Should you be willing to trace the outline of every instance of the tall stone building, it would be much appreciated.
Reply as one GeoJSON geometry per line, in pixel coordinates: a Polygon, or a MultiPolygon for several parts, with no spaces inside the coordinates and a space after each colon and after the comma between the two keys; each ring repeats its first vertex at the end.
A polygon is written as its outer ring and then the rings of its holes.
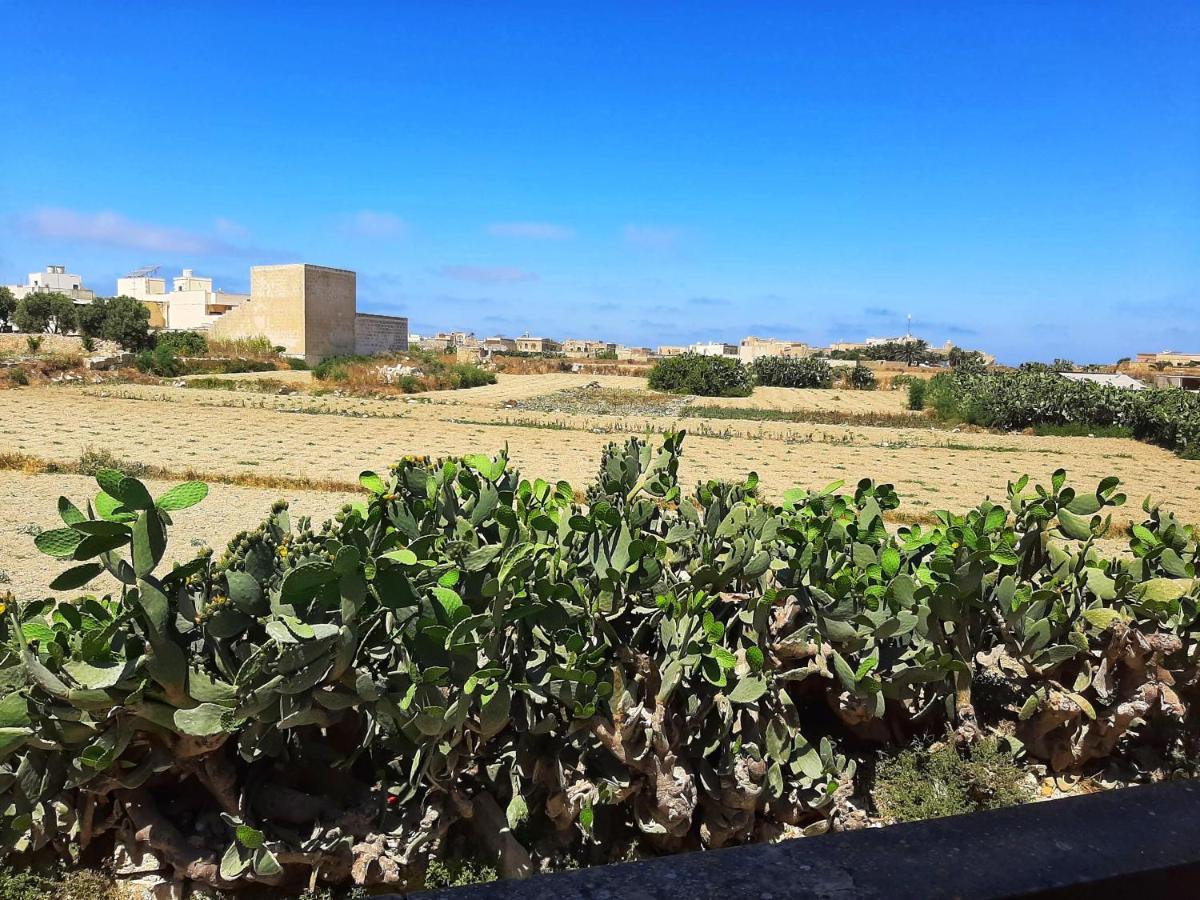
{"type": "Polygon", "coordinates": [[[264,336],[293,356],[303,356],[310,364],[335,355],[381,353],[408,350],[408,323],[406,318],[358,313],[356,306],[356,274],[352,271],[308,264],[255,266],[251,270],[251,292],[249,301],[223,315],[213,323],[210,333],[215,338],[231,339],[264,336]]]}

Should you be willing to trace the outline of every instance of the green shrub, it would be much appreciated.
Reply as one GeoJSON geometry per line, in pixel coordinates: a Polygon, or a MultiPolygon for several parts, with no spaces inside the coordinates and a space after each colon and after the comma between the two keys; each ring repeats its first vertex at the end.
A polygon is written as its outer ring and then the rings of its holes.
{"type": "Polygon", "coordinates": [[[498,874],[495,868],[489,865],[470,860],[452,859],[444,861],[436,859],[431,860],[425,875],[424,888],[428,890],[492,882],[498,880],[498,874]]]}
{"type": "Polygon", "coordinates": [[[169,345],[163,345],[151,350],[142,351],[136,358],[135,364],[139,371],[161,377],[176,377],[185,373],[185,366],[169,345]]]}
{"type": "Polygon", "coordinates": [[[1017,805],[1033,799],[1025,771],[998,739],[989,735],[962,749],[951,739],[935,747],[919,747],[905,750],[880,762],[877,768],[872,796],[880,814],[900,822],[917,821],[1017,805]]]}
{"type": "Polygon", "coordinates": [[[177,355],[190,357],[201,356],[208,352],[208,342],[204,335],[193,331],[177,331],[173,332],[161,331],[155,337],[155,349],[165,347],[177,355]]]}
{"type": "Polygon", "coordinates": [[[833,370],[826,359],[815,357],[800,358],[770,357],[760,357],[751,364],[750,369],[755,384],[763,386],[773,386],[795,388],[830,388],[833,383],[833,370]]]}
{"type": "Polygon", "coordinates": [[[55,886],[51,880],[29,871],[15,870],[3,866],[0,870],[0,900],[51,900],[55,896],[52,890],[55,886]]]}
{"type": "Polygon", "coordinates": [[[94,338],[87,335],[81,335],[81,346],[84,352],[91,353],[95,352],[97,346],[94,338]]]}
{"type": "Polygon", "coordinates": [[[294,357],[291,356],[284,358],[290,370],[309,370],[309,365],[303,357],[294,357]]]}
{"type": "Polygon", "coordinates": [[[28,386],[30,382],[28,374],[23,367],[18,366],[7,369],[6,373],[6,377],[10,384],[17,386],[28,386]]]}
{"type": "Polygon", "coordinates": [[[927,387],[927,382],[923,379],[918,379],[914,378],[908,382],[908,396],[907,405],[909,410],[919,411],[925,409],[925,398],[927,387]]]}
{"type": "Polygon", "coordinates": [[[26,340],[27,351],[31,354],[36,354],[40,349],[44,341],[43,337],[39,335],[27,335],[26,340]]]}
{"type": "Polygon", "coordinates": [[[268,372],[277,370],[273,360],[268,359],[211,357],[209,358],[194,358],[181,363],[183,367],[183,374],[230,374],[256,372],[268,372]]]}
{"type": "Polygon", "coordinates": [[[651,389],[672,393],[719,397],[749,396],[753,387],[748,370],[735,358],[723,356],[709,356],[687,352],[679,356],[664,358],[655,363],[648,376],[651,389]]]}
{"type": "Polygon", "coordinates": [[[119,296],[110,298],[96,298],[92,305],[99,304],[103,307],[103,318],[99,336],[116,343],[127,352],[135,352],[150,348],[152,344],[149,328],[150,311],[148,307],[137,299],[126,296],[119,296]]]}
{"type": "Polygon", "coordinates": [[[344,381],[348,376],[348,370],[352,365],[373,362],[371,357],[359,355],[343,355],[325,358],[312,369],[314,379],[324,381],[344,381]]]}
{"type": "Polygon", "coordinates": [[[453,388],[469,388],[493,384],[497,381],[496,375],[473,364],[467,363],[459,363],[451,366],[449,370],[453,388]]]}
{"type": "Polygon", "coordinates": [[[84,868],[46,873],[0,867],[0,900],[115,900],[118,894],[113,878],[95,870],[84,868]]]}
{"type": "Polygon", "coordinates": [[[66,334],[76,329],[77,321],[74,301],[68,296],[58,292],[33,292],[18,300],[11,318],[19,331],[39,333],[49,330],[57,334],[66,334]]]}

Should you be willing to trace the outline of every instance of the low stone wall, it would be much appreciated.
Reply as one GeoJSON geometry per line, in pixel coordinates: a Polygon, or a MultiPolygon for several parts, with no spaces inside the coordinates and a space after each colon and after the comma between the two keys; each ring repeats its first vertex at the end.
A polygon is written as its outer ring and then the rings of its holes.
{"type": "MultiPolygon", "coordinates": [[[[30,335],[23,333],[0,333],[0,356],[20,356],[60,354],[74,354],[87,355],[83,349],[82,340],[79,336],[50,334],[30,335]],[[37,351],[31,354],[27,341],[30,336],[42,339],[37,351]]],[[[100,355],[108,355],[120,353],[122,349],[114,342],[96,339],[94,353],[100,355]]]]}
{"type": "Polygon", "coordinates": [[[405,351],[409,349],[408,338],[408,318],[364,313],[357,313],[355,320],[355,338],[356,354],[365,355],[405,351]]]}
{"type": "Polygon", "coordinates": [[[658,858],[509,881],[409,895],[414,900],[586,900],[609,898],[720,900],[743,897],[758,900],[1011,900],[1125,900],[1131,898],[1196,898],[1200,884],[1200,845],[1195,841],[1194,823],[1200,810],[1200,782],[1182,780],[901,825],[658,858]]]}

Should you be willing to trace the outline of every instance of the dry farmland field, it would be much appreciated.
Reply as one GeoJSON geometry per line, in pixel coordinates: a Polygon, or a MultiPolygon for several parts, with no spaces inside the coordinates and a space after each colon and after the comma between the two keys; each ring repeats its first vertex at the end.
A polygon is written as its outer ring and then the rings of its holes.
{"type": "Polygon", "coordinates": [[[938,508],[963,509],[986,497],[1003,498],[1008,480],[1025,472],[1045,482],[1055,468],[1066,468],[1073,484],[1090,487],[1107,474],[1120,477],[1131,500],[1117,515],[1121,525],[1140,515],[1140,502],[1147,494],[1200,523],[1200,464],[1133,440],[963,432],[941,428],[904,408],[904,392],[758,388],[750,398],[694,399],[651,393],[639,378],[561,374],[500,376],[496,385],[460,391],[371,399],[315,393],[306,372],[285,372],[264,383],[260,376],[231,377],[231,390],[188,387],[185,382],[29,387],[0,391],[0,453],[8,466],[0,474],[0,565],[17,595],[42,593],[58,567],[35,552],[30,534],[56,523],[54,500],[62,492],[81,502],[95,490],[93,481],[80,475],[40,471],[47,463],[70,469],[89,448],[152,468],[166,478],[193,472],[214,482],[212,500],[179,515],[172,537],[173,552],[184,558],[200,543],[220,546],[239,530],[256,525],[274,498],[285,497],[302,513],[323,519],[351,496],[361,469],[382,468],[402,455],[451,455],[507,449],[523,474],[585,486],[590,481],[605,443],[628,436],[686,427],[682,481],[734,479],[756,470],[766,494],[778,497],[788,486],[820,487],[839,479],[851,484],[864,477],[894,483],[902,498],[901,516],[921,518],[938,508]]]}

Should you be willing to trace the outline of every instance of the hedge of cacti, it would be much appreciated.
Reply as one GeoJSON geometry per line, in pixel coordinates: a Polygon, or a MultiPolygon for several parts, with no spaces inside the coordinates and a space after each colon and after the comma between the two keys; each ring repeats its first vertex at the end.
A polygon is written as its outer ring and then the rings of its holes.
{"type": "Polygon", "coordinates": [[[658,359],[648,374],[648,384],[651,389],[665,392],[714,397],[734,397],[751,395],[753,387],[753,380],[749,370],[735,357],[706,355],[690,352],[679,355],[658,359]]]}
{"type": "Polygon", "coordinates": [[[36,545],[68,566],[53,586],[81,592],[103,572],[121,587],[109,595],[8,604],[0,636],[0,845],[8,855],[50,853],[85,858],[118,839],[141,844],[186,878],[220,887],[346,882],[419,886],[426,868],[460,834],[506,875],[520,876],[565,858],[604,861],[628,854],[712,847],[844,825],[859,758],[949,728],[962,743],[996,731],[1057,771],[1074,769],[1133,747],[1164,746],[1194,725],[1199,552],[1196,532],[1148,502],[1125,555],[1105,556],[1095,545],[1123,498],[1114,479],[1075,493],[1058,471],[1045,488],[1017,480],[1002,501],[895,530],[883,520],[900,502],[891,486],[862,480],[854,489],[789,490],[778,504],[759,498],[756,483],[707,483],[685,496],[677,481],[682,435],[671,434],[657,447],[635,440],[606,449],[597,480],[580,503],[568,484],[520,479],[503,454],[438,461],[406,458],[385,473],[361,475],[367,497],[319,527],[277,505],[262,526],[235,539],[225,552],[167,567],[167,528],[207,491],[190,482],[153,499],[141,482],[107,469],[97,476],[101,493],[82,507],[60,499],[63,527],[40,533],[36,545]]]}
{"type": "Polygon", "coordinates": [[[998,374],[942,373],[930,380],[924,402],[945,418],[1009,430],[1044,425],[1076,425],[1100,429],[1116,426],[1128,429],[1135,437],[1164,447],[1188,458],[1200,458],[1200,394],[1175,388],[1167,389],[1128,390],[1091,382],[1072,381],[1055,372],[1029,370],[998,374]]]}
{"type": "Polygon", "coordinates": [[[798,388],[831,388],[834,380],[833,369],[825,358],[817,357],[794,358],[774,356],[765,356],[754,360],[749,367],[756,385],[798,388]]]}

